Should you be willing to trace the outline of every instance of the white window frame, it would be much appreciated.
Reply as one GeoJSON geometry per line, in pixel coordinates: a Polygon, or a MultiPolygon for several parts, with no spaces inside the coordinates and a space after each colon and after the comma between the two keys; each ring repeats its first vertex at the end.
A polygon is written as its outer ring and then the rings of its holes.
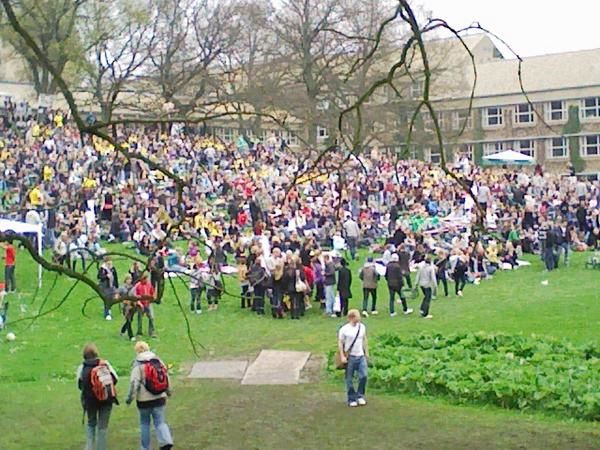
{"type": "Polygon", "coordinates": [[[426,161],[433,164],[441,164],[441,155],[439,151],[439,147],[437,146],[435,147],[426,149],[426,161]]]}
{"type": "Polygon", "coordinates": [[[441,111],[439,112],[438,113],[438,125],[441,131],[445,130],[446,126],[446,112],[442,111],[441,111]]]}
{"type": "Polygon", "coordinates": [[[565,159],[569,157],[569,143],[568,138],[564,137],[557,137],[553,138],[549,138],[546,142],[546,155],[547,159],[565,159]],[[562,152],[561,156],[556,156],[554,153],[555,150],[561,150],[562,152]],[[558,141],[561,145],[556,145],[558,141]]]}
{"type": "Polygon", "coordinates": [[[545,106],[546,116],[546,121],[554,123],[565,123],[568,119],[568,113],[565,100],[556,100],[547,102],[545,106]],[[552,105],[556,103],[560,103],[560,109],[554,109],[552,105]],[[553,118],[555,113],[560,113],[560,118],[553,118]]]}
{"type": "Polygon", "coordinates": [[[588,97],[581,100],[581,109],[580,107],[581,115],[581,119],[586,120],[600,120],[600,97],[588,97]],[[586,102],[591,101],[589,100],[596,102],[591,106],[586,106],[586,102]]]}
{"type": "Polygon", "coordinates": [[[320,140],[324,140],[329,138],[329,136],[328,129],[325,127],[317,126],[317,139],[320,140]]]}
{"type": "Polygon", "coordinates": [[[411,85],[410,88],[410,95],[412,99],[420,99],[423,95],[424,94],[425,84],[424,80],[414,80],[411,85]]]}
{"type": "Polygon", "coordinates": [[[465,131],[466,130],[472,129],[473,124],[472,121],[472,111],[466,110],[462,111],[452,111],[452,130],[456,131],[461,129],[466,119],[467,122],[465,127],[465,131]]]}
{"type": "Polygon", "coordinates": [[[515,105],[514,114],[514,121],[515,125],[520,126],[531,126],[535,125],[536,121],[535,113],[533,105],[530,103],[524,103],[515,105]]]}
{"type": "Polygon", "coordinates": [[[487,107],[483,109],[483,115],[482,113],[483,121],[482,126],[487,129],[494,128],[500,128],[504,127],[504,111],[502,107],[498,106],[496,107],[487,107]],[[494,124],[490,124],[490,119],[496,118],[498,123],[494,124]],[[495,114],[490,115],[490,110],[496,110],[495,114]]]}
{"type": "Polygon", "coordinates": [[[473,144],[464,144],[458,147],[459,154],[460,153],[464,153],[466,154],[469,161],[473,161],[474,153],[474,149],[475,145],[473,144]]]}
{"type": "Polygon", "coordinates": [[[489,142],[483,144],[483,157],[495,154],[506,150],[507,146],[506,142],[489,142]]]}
{"type": "Polygon", "coordinates": [[[582,157],[600,157],[600,135],[590,135],[588,136],[582,136],[581,139],[580,152],[582,157]],[[589,143],[588,139],[594,139],[596,142],[592,144],[589,143]],[[590,148],[595,149],[595,153],[590,154],[589,151],[590,148]]]}
{"type": "Polygon", "coordinates": [[[423,113],[422,111],[422,116],[423,126],[425,131],[432,131],[434,127],[433,122],[433,120],[429,111],[424,111],[423,113]]]}
{"type": "Polygon", "coordinates": [[[513,142],[513,147],[514,151],[518,152],[524,155],[531,157],[535,159],[536,157],[536,141],[532,139],[525,139],[521,140],[513,142]],[[530,146],[521,146],[525,143],[530,143],[530,146]]]}

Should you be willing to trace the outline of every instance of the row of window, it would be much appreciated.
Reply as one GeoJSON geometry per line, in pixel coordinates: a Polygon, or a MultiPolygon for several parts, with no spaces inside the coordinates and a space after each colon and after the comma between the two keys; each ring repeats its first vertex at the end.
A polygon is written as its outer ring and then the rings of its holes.
{"type": "MultiPolygon", "coordinates": [[[[466,130],[473,127],[471,114],[466,110],[463,111],[441,112],[438,113],[438,123],[441,129],[445,129],[449,127],[453,130],[460,130],[464,126],[466,130]]],[[[566,122],[568,119],[568,113],[566,101],[551,101],[544,104],[544,120],[549,123],[556,122],[566,122]]],[[[505,119],[506,111],[502,106],[482,108],[482,124],[484,128],[499,128],[504,126],[506,121],[505,119]]],[[[537,119],[536,115],[538,114],[534,109],[533,105],[529,103],[519,104],[514,107],[514,123],[520,125],[535,125],[537,119]]],[[[600,118],[600,97],[581,99],[580,118],[584,120],[589,119],[600,118]]],[[[433,121],[429,112],[423,112],[422,116],[424,128],[429,131],[433,130],[433,121]]]]}
{"type": "MultiPolygon", "coordinates": [[[[568,114],[566,101],[557,100],[545,103],[543,110],[545,121],[550,122],[566,122],[568,119],[568,114]]],[[[514,111],[514,123],[524,125],[533,125],[536,121],[536,113],[532,104],[527,103],[516,105],[514,111]]],[[[580,100],[580,120],[600,118],[600,97],[592,97],[580,100]]],[[[504,118],[505,110],[501,107],[488,107],[483,110],[483,127],[500,127],[504,125],[504,118]]]]}
{"type": "MultiPolygon", "coordinates": [[[[284,139],[288,145],[299,145],[299,140],[296,134],[290,131],[286,130],[265,129],[261,131],[261,135],[259,136],[263,142],[266,142],[270,139],[275,138],[284,139]]],[[[233,142],[240,134],[243,134],[251,138],[256,137],[251,130],[245,130],[241,133],[239,129],[235,128],[221,127],[215,127],[211,129],[213,134],[224,142],[229,143],[233,142]]]]}
{"type": "MultiPolygon", "coordinates": [[[[486,143],[483,147],[483,156],[494,154],[506,150],[513,150],[534,158],[536,157],[536,148],[540,141],[528,139],[511,142],[506,142],[486,143]]],[[[545,139],[546,158],[553,159],[568,158],[570,150],[569,145],[569,139],[566,137],[555,137],[557,138],[545,139]]],[[[592,135],[580,137],[580,156],[585,157],[589,157],[600,156],[600,135],[592,135]]]]}
{"type": "MultiPolygon", "coordinates": [[[[536,157],[536,151],[540,141],[530,140],[520,140],[513,142],[504,142],[486,143],[483,147],[483,156],[486,156],[508,150],[513,150],[534,158],[536,157]]],[[[558,137],[544,140],[547,159],[564,159],[569,157],[569,139],[565,137],[558,137]]],[[[588,136],[580,137],[580,155],[583,157],[591,157],[600,156],[600,135],[592,135],[588,136]]],[[[472,160],[474,151],[474,144],[465,144],[456,148],[456,154],[464,153],[472,160]]],[[[426,159],[433,163],[440,163],[440,155],[437,149],[426,149],[425,154],[426,159]]],[[[411,156],[417,155],[415,151],[412,151],[411,156]]]]}

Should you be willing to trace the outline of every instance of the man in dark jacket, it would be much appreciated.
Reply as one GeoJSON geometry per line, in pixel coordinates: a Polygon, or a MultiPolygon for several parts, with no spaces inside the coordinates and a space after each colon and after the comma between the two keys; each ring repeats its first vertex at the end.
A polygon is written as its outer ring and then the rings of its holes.
{"type": "Polygon", "coordinates": [[[407,249],[405,244],[400,245],[400,251],[398,255],[399,257],[399,262],[402,272],[403,277],[406,282],[407,286],[412,289],[412,283],[410,275],[410,261],[411,257],[410,253],[407,249]]]}
{"type": "Polygon", "coordinates": [[[352,276],[351,271],[347,268],[347,260],[343,259],[340,261],[341,266],[338,272],[338,280],[337,285],[338,291],[340,298],[341,308],[341,312],[337,313],[338,317],[343,316],[347,316],[349,307],[349,300],[352,296],[351,292],[352,276]]]}
{"type": "Polygon", "coordinates": [[[392,317],[396,316],[395,307],[395,295],[398,294],[403,307],[403,311],[406,315],[411,313],[414,311],[408,308],[406,300],[402,292],[403,282],[403,274],[398,254],[392,254],[390,263],[387,265],[385,277],[387,282],[389,293],[389,306],[390,316],[392,317]]]}
{"type": "Polygon", "coordinates": [[[108,361],[99,360],[98,350],[94,344],[88,344],[84,347],[83,354],[84,361],[79,367],[77,371],[77,377],[78,387],[81,392],[81,399],[83,407],[88,419],[86,434],[86,449],[107,450],[107,430],[113,403],[116,403],[116,398],[111,398],[105,401],[98,401],[92,390],[91,381],[91,376],[92,370],[100,364],[105,364],[112,377],[114,386],[118,380],[118,376],[108,361]]]}

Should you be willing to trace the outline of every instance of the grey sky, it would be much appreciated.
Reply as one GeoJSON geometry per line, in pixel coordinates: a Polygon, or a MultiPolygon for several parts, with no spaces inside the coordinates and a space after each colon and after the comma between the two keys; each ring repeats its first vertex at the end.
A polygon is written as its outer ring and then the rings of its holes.
{"type": "MultiPolygon", "coordinates": [[[[566,2],[557,0],[418,0],[425,9],[433,12],[433,16],[445,19],[454,27],[460,28],[477,21],[503,38],[522,56],[529,56],[594,48],[600,48],[600,32],[598,32],[598,18],[600,14],[600,2],[596,0],[570,0],[566,2]]],[[[510,57],[504,49],[505,57],[510,57]]]]}

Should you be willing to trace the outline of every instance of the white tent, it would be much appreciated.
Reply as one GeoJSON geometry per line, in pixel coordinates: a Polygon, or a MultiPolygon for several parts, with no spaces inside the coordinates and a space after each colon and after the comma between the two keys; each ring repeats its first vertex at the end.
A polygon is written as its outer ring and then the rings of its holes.
{"type": "Polygon", "coordinates": [[[525,165],[532,164],[535,162],[534,158],[513,150],[502,151],[502,152],[487,156],[483,157],[484,163],[491,164],[508,164],[525,165]]]}
{"type": "MultiPolygon", "coordinates": [[[[43,236],[42,225],[40,224],[35,225],[22,222],[4,219],[0,219],[0,232],[12,231],[16,234],[37,234],[37,246],[38,254],[42,256],[42,242],[43,236]]],[[[42,266],[38,264],[38,286],[41,287],[42,283],[42,266]]]]}

